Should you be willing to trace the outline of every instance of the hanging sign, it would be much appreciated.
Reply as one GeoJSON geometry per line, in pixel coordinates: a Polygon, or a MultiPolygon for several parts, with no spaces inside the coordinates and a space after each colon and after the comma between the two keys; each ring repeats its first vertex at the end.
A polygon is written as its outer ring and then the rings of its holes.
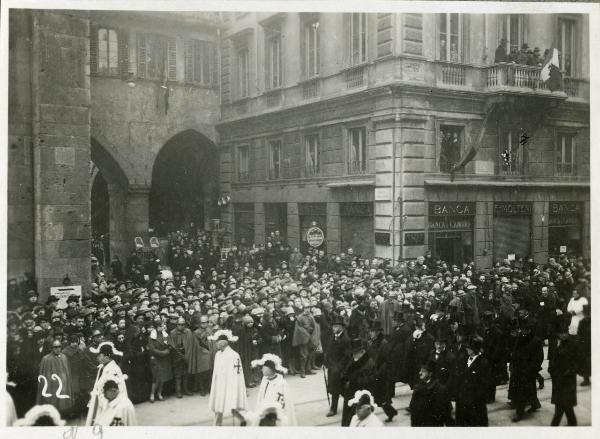
{"type": "Polygon", "coordinates": [[[322,230],[318,227],[311,227],[307,232],[306,236],[307,238],[307,242],[311,247],[315,248],[321,246],[325,240],[325,236],[322,230]]]}

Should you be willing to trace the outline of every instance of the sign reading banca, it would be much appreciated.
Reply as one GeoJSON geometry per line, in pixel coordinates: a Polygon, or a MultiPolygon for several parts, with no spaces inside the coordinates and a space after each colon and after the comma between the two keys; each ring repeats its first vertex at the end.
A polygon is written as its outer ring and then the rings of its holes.
{"type": "Polygon", "coordinates": [[[311,227],[307,232],[306,237],[307,235],[307,242],[310,246],[315,248],[320,246],[324,243],[325,237],[323,231],[318,227],[311,227]]]}

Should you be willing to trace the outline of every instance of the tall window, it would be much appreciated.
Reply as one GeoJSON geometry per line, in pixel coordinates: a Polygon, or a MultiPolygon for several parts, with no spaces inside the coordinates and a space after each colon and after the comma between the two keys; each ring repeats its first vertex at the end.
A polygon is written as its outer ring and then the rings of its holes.
{"type": "Polygon", "coordinates": [[[438,39],[439,43],[439,59],[443,61],[460,62],[462,58],[462,53],[461,49],[462,43],[461,20],[462,17],[456,13],[451,14],[438,14],[439,26],[439,35],[438,39]]]}
{"type": "Polygon", "coordinates": [[[281,74],[282,70],[281,45],[281,33],[279,29],[274,29],[269,31],[266,40],[266,48],[265,52],[266,56],[265,60],[266,62],[266,88],[269,89],[279,88],[282,84],[282,78],[281,74]]]}
{"type": "Polygon", "coordinates": [[[145,34],[137,34],[138,52],[138,76],[146,79],[155,80],[164,80],[166,75],[167,42],[165,37],[159,35],[145,34]]]}
{"type": "Polygon", "coordinates": [[[500,37],[507,40],[507,50],[509,53],[514,51],[518,52],[521,46],[524,42],[526,32],[525,27],[525,17],[521,14],[509,14],[501,16],[500,30],[501,34],[500,37]]]}
{"type": "Polygon", "coordinates": [[[306,163],[306,176],[318,175],[320,171],[319,141],[318,135],[311,135],[305,137],[306,163]]]}
{"type": "Polygon", "coordinates": [[[118,75],[119,71],[118,60],[118,36],[116,30],[103,28],[98,30],[98,45],[97,74],[118,75]]]}
{"type": "Polygon", "coordinates": [[[367,61],[367,54],[366,13],[352,13],[350,16],[350,36],[351,58],[351,64],[354,65],[367,61]]]}
{"type": "Polygon", "coordinates": [[[238,147],[238,181],[243,182],[249,180],[249,147],[246,145],[238,147]]]}
{"type": "Polygon", "coordinates": [[[305,23],[304,26],[305,72],[308,79],[319,75],[319,65],[320,61],[319,44],[319,26],[320,24],[318,20],[316,20],[305,23]]]}
{"type": "Polygon", "coordinates": [[[526,157],[526,143],[527,137],[523,137],[523,133],[518,130],[510,130],[503,133],[500,138],[501,174],[508,175],[521,175],[525,173],[526,157]]]}
{"type": "Polygon", "coordinates": [[[238,94],[238,98],[247,97],[249,94],[249,51],[247,47],[243,47],[237,51],[237,74],[238,94]]]}
{"type": "Polygon", "coordinates": [[[281,153],[282,145],[280,140],[269,141],[269,179],[278,179],[282,177],[281,172],[281,153]]]}
{"type": "Polygon", "coordinates": [[[565,72],[566,75],[570,76],[574,74],[573,63],[574,65],[576,46],[576,21],[564,19],[560,18],[558,22],[559,29],[558,44],[560,69],[565,72]]]}
{"type": "Polygon", "coordinates": [[[556,154],[556,175],[563,176],[576,175],[576,143],[575,134],[558,134],[556,154]]]}
{"type": "Polygon", "coordinates": [[[440,172],[449,172],[455,164],[457,164],[460,158],[463,127],[442,125],[440,128],[440,161],[439,159],[440,166],[440,172]]]}
{"type": "Polygon", "coordinates": [[[189,83],[193,83],[205,85],[212,85],[212,72],[215,60],[215,48],[214,43],[207,41],[193,39],[185,42],[185,81],[189,83]]]}
{"type": "Polygon", "coordinates": [[[365,173],[367,169],[366,162],[367,164],[366,141],[366,128],[364,127],[351,129],[349,131],[349,168],[348,170],[350,174],[365,173]]]}

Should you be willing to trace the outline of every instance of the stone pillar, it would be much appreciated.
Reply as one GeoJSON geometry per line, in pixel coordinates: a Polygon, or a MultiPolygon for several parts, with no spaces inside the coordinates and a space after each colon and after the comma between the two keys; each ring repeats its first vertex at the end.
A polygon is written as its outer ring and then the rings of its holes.
{"type": "Polygon", "coordinates": [[[254,203],[254,241],[257,245],[261,243],[265,243],[265,218],[264,203],[254,203]]]}
{"type": "Polygon", "coordinates": [[[474,228],[475,228],[474,254],[476,266],[484,268],[491,268],[493,264],[493,201],[484,200],[476,203],[476,212],[474,228]]]}
{"type": "Polygon", "coordinates": [[[125,262],[131,251],[133,245],[133,241],[129,240],[127,230],[127,191],[117,184],[108,184],[109,202],[109,216],[110,254],[111,262],[115,255],[118,255],[124,267],[125,262]]]}
{"type": "Polygon", "coordinates": [[[36,277],[41,301],[46,301],[51,286],[62,286],[62,280],[67,273],[73,285],[81,285],[84,293],[89,291],[91,274],[90,263],[91,245],[89,178],[90,150],[90,86],[88,56],[89,44],[89,15],[87,11],[47,10],[32,12],[32,57],[31,88],[32,107],[34,218],[35,241],[34,248],[36,277]]]}
{"type": "Polygon", "coordinates": [[[326,235],[327,245],[327,254],[338,254],[347,249],[341,249],[341,234],[340,211],[340,203],[327,203],[327,231],[326,235]]]}
{"type": "Polygon", "coordinates": [[[128,245],[130,249],[134,249],[134,237],[139,236],[143,238],[145,246],[149,246],[149,236],[148,232],[149,224],[149,201],[150,187],[130,185],[127,197],[126,222],[127,226],[128,245]]]}
{"type": "Polygon", "coordinates": [[[546,196],[543,196],[544,201],[535,201],[533,204],[533,212],[531,221],[532,233],[532,251],[535,263],[546,263],[548,260],[548,218],[549,214],[548,209],[548,201],[545,200],[546,196]]]}
{"type": "Polygon", "coordinates": [[[288,228],[287,233],[287,239],[290,247],[295,248],[300,248],[300,227],[298,211],[298,203],[287,203],[287,224],[288,228]]]}
{"type": "MultiPolygon", "coordinates": [[[[398,196],[393,187],[394,170],[393,161],[394,119],[389,117],[384,120],[376,121],[375,130],[375,158],[374,156],[376,178],[374,224],[375,232],[389,234],[389,245],[375,245],[375,256],[382,258],[393,258],[394,232],[398,237],[398,229],[393,227],[393,222],[396,221],[394,209],[395,204],[395,200],[398,196]]],[[[398,249],[398,240],[396,239],[396,248],[398,249]]]]}

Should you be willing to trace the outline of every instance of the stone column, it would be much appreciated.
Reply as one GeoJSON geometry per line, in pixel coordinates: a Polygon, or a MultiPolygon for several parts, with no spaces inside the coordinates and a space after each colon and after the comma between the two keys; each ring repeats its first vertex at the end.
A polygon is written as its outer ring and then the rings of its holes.
{"type": "Polygon", "coordinates": [[[149,246],[149,236],[148,232],[149,224],[149,201],[150,187],[144,186],[140,186],[130,185],[127,200],[126,218],[128,241],[130,250],[134,248],[134,237],[139,236],[143,238],[145,246],[149,246]]]}
{"type": "Polygon", "coordinates": [[[327,249],[328,254],[338,254],[348,249],[341,249],[341,242],[340,203],[327,203],[327,229],[326,233],[327,249]]]}
{"type": "Polygon", "coordinates": [[[298,212],[298,203],[293,203],[289,202],[291,203],[287,203],[287,238],[289,245],[293,248],[295,247],[299,249],[300,247],[300,226],[298,212]]]}
{"type": "Polygon", "coordinates": [[[87,11],[48,10],[44,11],[32,11],[32,65],[31,78],[33,157],[34,221],[35,239],[34,249],[35,261],[35,270],[41,302],[45,301],[52,286],[62,286],[62,280],[67,273],[73,285],[81,285],[84,293],[89,291],[91,274],[89,169],[90,157],[90,86],[88,56],[89,44],[89,15],[87,11]]]}
{"type": "Polygon", "coordinates": [[[124,267],[125,262],[131,251],[133,245],[133,241],[129,240],[127,229],[127,191],[117,184],[108,184],[109,202],[109,216],[110,252],[111,262],[115,255],[118,255],[124,267]]]}
{"type": "Polygon", "coordinates": [[[265,216],[264,204],[259,202],[254,202],[254,242],[258,245],[265,242],[265,225],[266,221],[265,216]]]}

